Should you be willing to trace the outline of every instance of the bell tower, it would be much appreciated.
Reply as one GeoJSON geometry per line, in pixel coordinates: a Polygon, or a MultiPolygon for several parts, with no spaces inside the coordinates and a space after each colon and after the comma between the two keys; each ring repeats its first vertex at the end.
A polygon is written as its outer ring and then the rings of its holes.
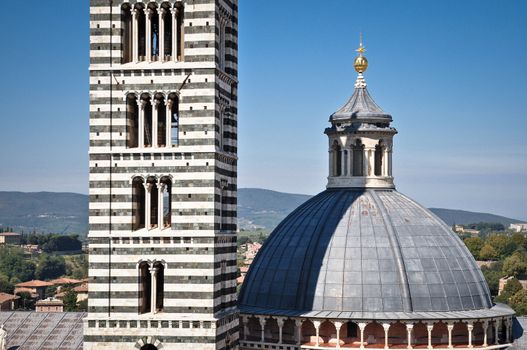
{"type": "Polygon", "coordinates": [[[367,89],[367,85],[363,75],[368,67],[368,62],[364,54],[366,50],[363,46],[361,34],[360,46],[357,50],[358,54],[354,62],[354,67],[358,74],[353,94],[346,104],[330,117],[331,127],[325,130],[329,140],[329,165],[328,188],[395,188],[392,173],[392,154],[393,136],[397,133],[396,129],[390,126],[392,119],[391,115],[387,114],[374,102],[367,89]]]}
{"type": "Polygon", "coordinates": [[[237,0],[90,0],[90,62],[89,295],[88,314],[84,326],[84,350],[109,349],[168,350],[185,349],[238,349],[238,313],[236,303],[237,107],[237,83],[238,9],[237,0]]]}

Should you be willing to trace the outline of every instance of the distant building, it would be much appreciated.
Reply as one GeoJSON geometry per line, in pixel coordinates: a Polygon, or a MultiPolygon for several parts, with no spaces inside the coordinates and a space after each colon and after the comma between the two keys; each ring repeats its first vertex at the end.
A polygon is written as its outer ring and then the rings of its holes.
{"type": "Polygon", "coordinates": [[[515,224],[510,224],[509,229],[518,232],[527,232],[527,223],[513,223],[515,224]]]}
{"type": "Polygon", "coordinates": [[[459,234],[459,233],[464,234],[469,234],[472,236],[478,236],[480,233],[480,231],[475,229],[466,228],[462,225],[454,225],[454,231],[459,234]]]}
{"type": "Polygon", "coordinates": [[[37,280],[34,280],[26,282],[20,283],[15,285],[15,294],[26,292],[30,293],[33,298],[40,299],[44,299],[47,286],[48,287],[53,286],[53,283],[37,280]]]}
{"type": "MultiPolygon", "coordinates": [[[[77,303],[88,299],[88,283],[84,283],[80,285],[73,288],[73,290],[76,294],[77,298],[77,303]]],[[[64,297],[66,293],[65,291],[61,291],[56,294],[55,293],[55,298],[63,300],[64,297]]]]}
{"type": "Polygon", "coordinates": [[[22,235],[17,233],[11,232],[2,232],[4,233],[0,233],[0,245],[20,245],[21,236],[22,235]]]}
{"type": "Polygon", "coordinates": [[[15,310],[18,306],[18,300],[21,298],[18,296],[5,293],[0,293],[0,311],[10,311],[15,310]]]}
{"type": "Polygon", "coordinates": [[[40,300],[36,302],[36,312],[43,312],[47,313],[54,312],[63,312],[64,310],[64,304],[62,300],[53,298],[50,298],[46,299],[40,300]]]}

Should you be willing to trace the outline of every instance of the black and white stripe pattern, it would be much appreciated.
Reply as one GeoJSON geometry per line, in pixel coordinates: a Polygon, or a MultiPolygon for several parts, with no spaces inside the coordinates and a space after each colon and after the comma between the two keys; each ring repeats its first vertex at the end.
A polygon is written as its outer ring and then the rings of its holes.
{"type": "Polygon", "coordinates": [[[178,0],[143,2],[136,0],[90,0],[90,220],[89,313],[84,325],[85,349],[131,349],[151,344],[164,349],[232,349],[238,346],[238,312],[236,306],[236,220],[237,176],[237,0],[178,0]],[[158,62],[125,62],[123,37],[122,6],[177,6],[183,10],[183,60],[158,62]],[[179,130],[177,146],[132,148],[127,147],[127,109],[126,96],[130,93],[139,96],[144,93],[151,95],[177,93],[179,97],[179,130]],[[133,201],[132,180],[136,177],[171,178],[171,227],[133,230],[133,201]],[[139,314],[139,265],[141,261],[162,261],[164,265],[164,304],[162,312],[139,314]]]}

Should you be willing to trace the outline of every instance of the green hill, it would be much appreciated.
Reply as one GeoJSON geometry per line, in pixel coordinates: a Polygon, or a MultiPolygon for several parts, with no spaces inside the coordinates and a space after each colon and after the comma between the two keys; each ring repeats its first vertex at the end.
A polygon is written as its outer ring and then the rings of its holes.
{"type": "Polygon", "coordinates": [[[18,192],[0,192],[0,228],[6,229],[7,227],[11,228],[17,232],[22,232],[26,233],[34,231],[41,233],[76,233],[82,235],[87,234],[88,228],[88,195],[69,193],[41,192],[30,193],[18,192]]]}
{"type": "MultiPolygon", "coordinates": [[[[83,194],[44,192],[33,193],[13,192],[0,192],[0,228],[11,228],[18,232],[30,232],[35,231],[45,233],[75,233],[83,235],[87,234],[88,228],[88,196],[83,194]]],[[[249,230],[262,229],[271,230],[292,211],[312,196],[307,195],[286,193],[256,188],[241,188],[238,192],[238,213],[240,229],[249,230]]],[[[449,225],[455,224],[466,224],[483,222],[503,223],[507,228],[510,223],[520,222],[517,220],[492,214],[437,208],[430,209],[449,225]]]]}

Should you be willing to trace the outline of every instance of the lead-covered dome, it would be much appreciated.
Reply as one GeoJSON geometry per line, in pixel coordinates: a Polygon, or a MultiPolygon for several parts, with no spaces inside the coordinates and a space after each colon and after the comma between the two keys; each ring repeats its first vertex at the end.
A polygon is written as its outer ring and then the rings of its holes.
{"type": "Polygon", "coordinates": [[[489,291],[483,276],[475,261],[463,243],[446,224],[421,205],[394,190],[364,189],[328,189],[304,203],[286,218],[273,232],[256,257],[245,279],[239,300],[241,312],[262,313],[300,314],[312,311],[364,312],[443,312],[477,310],[491,308],[492,304],[489,291]]]}

